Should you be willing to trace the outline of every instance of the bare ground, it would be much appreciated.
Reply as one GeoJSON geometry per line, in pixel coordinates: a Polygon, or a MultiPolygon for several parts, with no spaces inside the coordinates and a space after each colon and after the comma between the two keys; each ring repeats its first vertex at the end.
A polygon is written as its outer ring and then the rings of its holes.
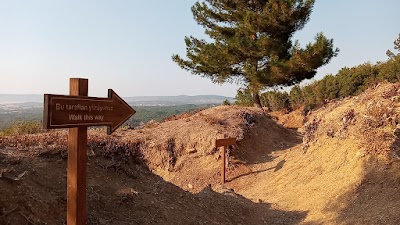
{"type": "MultiPolygon", "coordinates": [[[[88,196],[88,224],[400,224],[398,213],[400,206],[400,165],[399,161],[400,149],[399,139],[400,85],[383,83],[358,96],[328,103],[305,117],[298,110],[288,114],[276,113],[271,116],[258,109],[222,106],[202,111],[193,115],[188,114],[175,117],[164,123],[152,123],[139,130],[122,130],[107,138],[102,131],[89,131],[88,196]],[[237,138],[238,144],[229,149],[228,181],[224,186],[220,182],[220,170],[221,162],[219,152],[215,147],[216,136],[224,133],[237,138]]],[[[66,175],[65,132],[44,135],[0,138],[0,224],[65,224],[66,195],[66,175]]]]}

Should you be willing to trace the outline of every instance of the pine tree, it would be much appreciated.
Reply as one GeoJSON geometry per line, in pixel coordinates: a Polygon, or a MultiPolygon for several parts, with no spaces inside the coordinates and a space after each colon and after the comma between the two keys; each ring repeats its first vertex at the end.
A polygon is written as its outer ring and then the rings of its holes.
{"type": "Polygon", "coordinates": [[[295,85],[291,88],[289,96],[290,103],[292,108],[296,109],[298,108],[302,105],[304,100],[303,99],[301,87],[299,85],[295,85]]]}
{"type": "Polygon", "coordinates": [[[251,93],[248,89],[241,89],[237,90],[237,93],[235,97],[236,101],[235,102],[236,105],[247,106],[251,106],[253,103],[251,93]]]}
{"type": "Polygon", "coordinates": [[[209,78],[215,83],[238,82],[246,89],[252,90],[254,103],[261,108],[259,92],[266,88],[280,85],[289,86],[315,76],[317,68],[327,63],[338,53],[338,49],[334,49],[332,39],[328,39],[321,33],[316,35],[314,43],[309,43],[305,48],[301,48],[298,42],[291,40],[294,33],[303,28],[308,21],[314,4],[314,0],[206,0],[202,2],[196,2],[192,8],[192,12],[197,23],[205,28],[205,32],[210,38],[211,42],[191,36],[185,38],[187,60],[177,55],[171,57],[178,65],[194,74],[209,78]]]}
{"type": "MultiPolygon", "coordinates": [[[[399,54],[397,54],[397,57],[400,53],[400,33],[399,36],[394,42],[394,50],[395,48],[398,52],[399,50],[399,54]]],[[[390,59],[394,59],[396,58],[396,54],[389,50],[388,49],[386,53],[387,55],[390,59]]]]}

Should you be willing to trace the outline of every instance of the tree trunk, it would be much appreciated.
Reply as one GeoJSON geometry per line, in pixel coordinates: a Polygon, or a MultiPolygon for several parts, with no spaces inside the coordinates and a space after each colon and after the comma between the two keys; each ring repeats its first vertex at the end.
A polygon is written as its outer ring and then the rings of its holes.
{"type": "Polygon", "coordinates": [[[262,108],[262,106],[259,94],[258,92],[253,92],[253,99],[254,107],[262,108]]]}

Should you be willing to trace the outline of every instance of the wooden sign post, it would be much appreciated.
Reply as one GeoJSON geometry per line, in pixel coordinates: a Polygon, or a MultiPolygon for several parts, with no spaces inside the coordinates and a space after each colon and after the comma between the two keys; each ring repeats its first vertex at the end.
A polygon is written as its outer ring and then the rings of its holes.
{"type": "MultiPolygon", "coordinates": [[[[86,172],[87,160],[87,127],[80,127],[78,128],[70,128],[68,136],[68,152],[67,185],[67,225],[75,225],[86,224],[86,180],[87,176],[86,172]]],[[[88,79],[70,79],[70,96],[88,96],[88,79]]]]}
{"type": "Polygon", "coordinates": [[[216,146],[217,148],[221,147],[222,164],[221,175],[221,181],[223,185],[226,181],[226,160],[227,162],[226,155],[226,146],[236,144],[236,138],[227,138],[227,136],[225,133],[221,138],[216,140],[216,146]]]}
{"type": "Polygon", "coordinates": [[[87,126],[107,126],[107,133],[110,134],[114,131],[136,112],[131,107],[109,88],[108,98],[98,98],[88,97],[88,80],[80,78],[70,78],[70,95],[56,95],[44,94],[44,114],[43,123],[45,129],[69,128],[68,139],[68,159],[67,182],[67,225],[82,225],[86,224],[86,182],[87,174],[86,170],[87,162],[87,126]]]}

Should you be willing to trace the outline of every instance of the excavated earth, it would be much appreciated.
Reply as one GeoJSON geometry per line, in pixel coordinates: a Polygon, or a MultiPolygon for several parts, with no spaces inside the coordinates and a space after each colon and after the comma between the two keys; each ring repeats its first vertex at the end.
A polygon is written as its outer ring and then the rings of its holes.
{"type": "MultiPolygon", "coordinates": [[[[276,112],[271,115],[259,109],[233,106],[219,106],[192,114],[186,114],[173,117],[162,123],[150,123],[143,127],[132,130],[121,130],[110,136],[106,136],[104,130],[90,130],[88,144],[88,185],[87,190],[88,212],[87,224],[278,224],[399,224],[400,194],[400,84],[382,83],[357,96],[329,102],[304,116],[299,110],[284,114],[276,112]],[[221,184],[221,153],[215,146],[215,140],[223,134],[236,138],[237,144],[228,148],[227,183],[221,184]]],[[[67,136],[65,130],[41,134],[0,137],[0,224],[65,224],[66,210],[66,150],[67,136]]]]}

